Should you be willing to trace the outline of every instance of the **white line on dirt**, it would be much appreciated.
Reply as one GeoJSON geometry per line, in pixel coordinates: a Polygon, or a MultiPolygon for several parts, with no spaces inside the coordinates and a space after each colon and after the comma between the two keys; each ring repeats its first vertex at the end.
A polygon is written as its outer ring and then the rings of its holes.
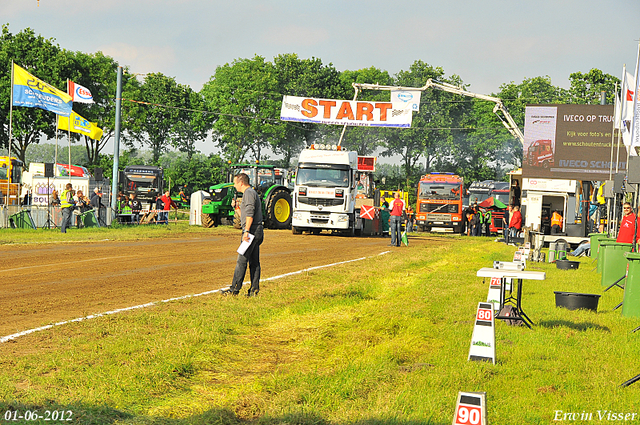
{"type": "MultiPolygon", "coordinates": [[[[192,294],[168,299],[157,302],[152,302],[144,304],[109,311],[90,315],[66,321],[57,322],[53,324],[31,329],[17,333],[5,336],[0,339],[0,343],[2,343],[37,332],[68,324],[116,314],[119,313],[154,306],[160,303],[165,303],[217,293],[223,288],[214,290],[208,291],[196,294],[192,294]]],[[[306,272],[335,266],[364,260],[375,256],[370,256],[318,266],[308,268],[297,271],[262,279],[261,282],[270,281],[299,274],[306,272]]],[[[377,257],[388,253],[392,251],[385,251],[376,255],[377,257]]]]}

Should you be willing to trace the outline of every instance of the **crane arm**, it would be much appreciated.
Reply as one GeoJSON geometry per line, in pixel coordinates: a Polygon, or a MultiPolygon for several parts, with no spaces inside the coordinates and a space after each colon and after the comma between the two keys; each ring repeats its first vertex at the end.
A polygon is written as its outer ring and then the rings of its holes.
{"type": "Polygon", "coordinates": [[[359,89],[382,90],[398,90],[423,91],[432,88],[460,95],[479,99],[496,103],[492,111],[499,119],[512,136],[516,138],[524,145],[524,136],[500,98],[491,96],[473,93],[466,90],[458,86],[447,83],[438,82],[431,79],[428,79],[425,85],[419,88],[411,87],[387,86],[375,84],[357,83],[353,83],[352,85],[356,91],[356,97],[359,89]]]}

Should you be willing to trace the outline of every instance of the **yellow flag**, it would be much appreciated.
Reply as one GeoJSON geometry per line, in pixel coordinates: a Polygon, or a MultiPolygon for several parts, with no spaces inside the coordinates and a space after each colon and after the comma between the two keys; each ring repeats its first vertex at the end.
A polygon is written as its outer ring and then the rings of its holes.
{"type": "Polygon", "coordinates": [[[59,115],[68,116],[71,111],[72,105],[72,97],[66,93],[43,81],[35,77],[19,66],[14,63],[12,91],[13,89],[13,106],[35,107],[54,112],[59,115]]]}
{"type": "Polygon", "coordinates": [[[69,117],[58,117],[57,129],[79,133],[89,137],[95,140],[100,140],[103,135],[103,130],[98,127],[95,123],[90,122],[76,113],[72,111],[69,117]]]}

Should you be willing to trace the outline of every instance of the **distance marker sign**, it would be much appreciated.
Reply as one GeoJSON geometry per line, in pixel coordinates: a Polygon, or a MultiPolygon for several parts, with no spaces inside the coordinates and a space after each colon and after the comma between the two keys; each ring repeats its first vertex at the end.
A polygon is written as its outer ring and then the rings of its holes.
{"type": "Polygon", "coordinates": [[[493,304],[480,302],[478,306],[474,328],[469,353],[468,360],[481,361],[490,361],[495,365],[495,328],[493,304]]]}
{"type": "Polygon", "coordinates": [[[486,393],[463,392],[459,392],[453,421],[452,425],[487,425],[486,412],[486,393]]]}

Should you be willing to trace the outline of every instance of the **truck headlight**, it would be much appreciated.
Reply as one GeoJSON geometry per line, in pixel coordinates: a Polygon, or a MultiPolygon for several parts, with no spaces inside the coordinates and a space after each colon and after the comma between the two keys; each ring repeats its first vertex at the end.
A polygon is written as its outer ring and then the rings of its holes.
{"type": "Polygon", "coordinates": [[[300,220],[302,219],[302,215],[298,212],[294,212],[292,218],[296,220],[300,220]]]}
{"type": "Polygon", "coordinates": [[[339,214],[337,222],[338,221],[339,222],[347,222],[349,219],[347,215],[340,215],[339,214]]]}

